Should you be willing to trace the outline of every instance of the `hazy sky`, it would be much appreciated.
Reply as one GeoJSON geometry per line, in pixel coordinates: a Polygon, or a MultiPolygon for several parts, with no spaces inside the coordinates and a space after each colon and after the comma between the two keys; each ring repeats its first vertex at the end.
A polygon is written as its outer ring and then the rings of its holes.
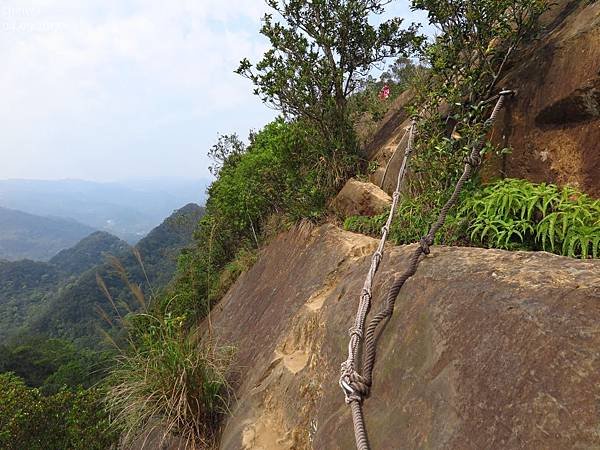
{"type": "MultiPolygon", "coordinates": [[[[208,176],[206,151],[214,142],[218,133],[237,132],[245,138],[249,129],[258,129],[276,115],[252,95],[250,82],[232,73],[240,59],[247,56],[254,62],[266,50],[266,43],[258,33],[260,18],[267,9],[263,0],[0,0],[0,161],[0,178],[76,178],[94,180],[115,180],[128,178],[175,177],[199,178],[208,176]]],[[[399,0],[387,7],[390,14],[415,17],[409,13],[406,1],[399,0]]]]}

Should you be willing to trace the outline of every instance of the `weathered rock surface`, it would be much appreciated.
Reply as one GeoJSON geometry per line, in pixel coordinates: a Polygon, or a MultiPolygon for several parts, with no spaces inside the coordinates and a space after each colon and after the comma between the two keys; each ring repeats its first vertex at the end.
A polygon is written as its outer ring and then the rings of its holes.
{"type": "Polygon", "coordinates": [[[386,114],[380,123],[372,138],[365,148],[366,157],[370,160],[378,163],[378,167],[377,171],[370,175],[370,180],[389,194],[392,194],[396,186],[397,176],[400,170],[408,137],[406,133],[410,124],[410,118],[406,111],[406,107],[410,102],[413,95],[409,92],[405,92],[395,100],[386,114]]]}
{"type": "Polygon", "coordinates": [[[508,108],[498,122],[495,131],[495,142],[512,147],[512,153],[497,163],[496,169],[510,177],[525,178],[538,182],[570,183],[595,196],[600,196],[600,2],[559,0],[544,19],[546,30],[539,40],[522,54],[517,64],[502,85],[518,91],[517,97],[508,104],[508,108]]]}
{"type": "Polygon", "coordinates": [[[368,182],[362,182],[355,179],[350,179],[334,199],[331,205],[331,209],[344,217],[356,215],[372,216],[385,212],[391,203],[391,197],[381,189],[373,184],[368,182]]]}
{"type": "MultiPolygon", "coordinates": [[[[509,252],[471,248],[435,247],[401,291],[394,317],[385,330],[380,343],[372,396],[364,405],[373,449],[600,449],[600,261],[580,261],[543,253],[509,252]]],[[[254,449],[352,449],[354,445],[350,416],[337,383],[340,362],[345,358],[347,335],[376,240],[328,226],[286,232],[265,249],[256,265],[239,279],[213,313],[212,319],[217,335],[238,348],[240,379],[237,388],[237,401],[226,424],[221,445],[223,450],[254,449]]],[[[390,248],[375,282],[374,299],[377,307],[396,272],[403,270],[410,247],[390,248]]]]}

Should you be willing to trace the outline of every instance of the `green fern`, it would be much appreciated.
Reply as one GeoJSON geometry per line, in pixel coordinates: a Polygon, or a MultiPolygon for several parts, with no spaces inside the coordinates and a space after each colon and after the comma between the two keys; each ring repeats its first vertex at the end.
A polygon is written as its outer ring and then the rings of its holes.
{"type": "Polygon", "coordinates": [[[550,251],[567,256],[583,258],[597,258],[600,252],[600,200],[595,200],[569,186],[560,188],[552,184],[535,184],[525,180],[505,179],[488,186],[477,196],[469,198],[460,211],[460,216],[468,218],[471,241],[490,247],[507,249],[516,248],[550,251]]]}

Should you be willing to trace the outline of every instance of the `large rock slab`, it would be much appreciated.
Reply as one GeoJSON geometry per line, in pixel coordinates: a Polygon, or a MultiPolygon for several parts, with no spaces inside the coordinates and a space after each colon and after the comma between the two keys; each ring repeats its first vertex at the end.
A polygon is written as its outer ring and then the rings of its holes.
{"type": "Polygon", "coordinates": [[[391,197],[384,191],[370,182],[362,182],[355,179],[350,179],[334,199],[331,204],[331,209],[343,217],[347,217],[356,215],[371,216],[380,214],[386,211],[391,204],[391,197]]]}
{"type": "MultiPolygon", "coordinates": [[[[394,316],[380,340],[372,397],[365,402],[365,413],[373,449],[567,449],[600,448],[600,261],[581,261],[547,254],[466,248],[435,247],[401,291],[394,316]]],[[[344,361],[349,329],[376,240],[328,226],[286,232],[265,249],[256,265],[239,279],[215,310],[211,318],[217,336],[238,348],[239,379],[236,385],[237,401],[223,431],[222,450],[254,449],[353,449],[354,445],[350,414],[337,383],[340,363],[344,361]]],[[[396,273],[403,270],[412,247],[389,248],[375,283],[374,300],[377,307],[396,273]]]]}

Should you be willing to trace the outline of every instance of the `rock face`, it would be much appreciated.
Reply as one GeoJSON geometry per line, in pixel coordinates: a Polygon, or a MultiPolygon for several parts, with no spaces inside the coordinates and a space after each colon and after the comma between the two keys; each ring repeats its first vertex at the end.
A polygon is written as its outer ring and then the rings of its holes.
{"type": "Polygon", "coordinates": [[[518,59],[523,62],[516,66],[502,84],[518,91],[517,97],[509,103],[503,118],[499,118],[495,131],[495,142],[512,147],[512,153],[502,161],[498,161],[495,169],[511,177],[526,178],[536,182],[551,182],[574,185],[594,196],[600,196],[600,2],[560,0],[544,18],[546,30],[541,39],[524,52],[518,59]]]}
{"type": "Polygon", "coordinates": [[[356,215],[372,216],[383,213],[391,204],[391,197],[385,192],[378,187],[371,183],[361,182],[355,179],[350,179],[331,203],[331,209],[344,217],[356,215]]]}
{"type": "MultiPolygon", "coordinates": [[[[380,340],[372,396],[365,403],[365,413],[373,449],[567,449],[600,448],[600,261],[580,261],[543,253],[509,252],[471,248],[435,247],[400,293],[395,313],[380,340]]],[[[212,314],[217,336],[237,347],[240,369],[236,403],[225,426],[221,449],[353,449],[354,445],[350,414],[337,383],[340,363],[345,359],[349,328],[376,241],[329,226],[306,228],[283,234],[267,247],[254,267],[240,278],[212,314]]],[[[396,273],[404,269],[411,246],[389,249],[375,282],[374,299],[376,309],[396,273]]]]}
{"type": "Polygon", "coordinates": [[[383,189],[387,194],[392,194],[395,189],[398,174],[400,170],[408,138],[407,133],[410,123],[410,118],[407,113],[405,107],[410,103],[412,96],[410,92],[405,92],[396,99],[380,123],[378,128],[375,132],[373,137],[366,147],[365,152],[367,158],[372,161],[376,161],[379,167],[377,171],[370,176],[370,181],[383,189]]]}

